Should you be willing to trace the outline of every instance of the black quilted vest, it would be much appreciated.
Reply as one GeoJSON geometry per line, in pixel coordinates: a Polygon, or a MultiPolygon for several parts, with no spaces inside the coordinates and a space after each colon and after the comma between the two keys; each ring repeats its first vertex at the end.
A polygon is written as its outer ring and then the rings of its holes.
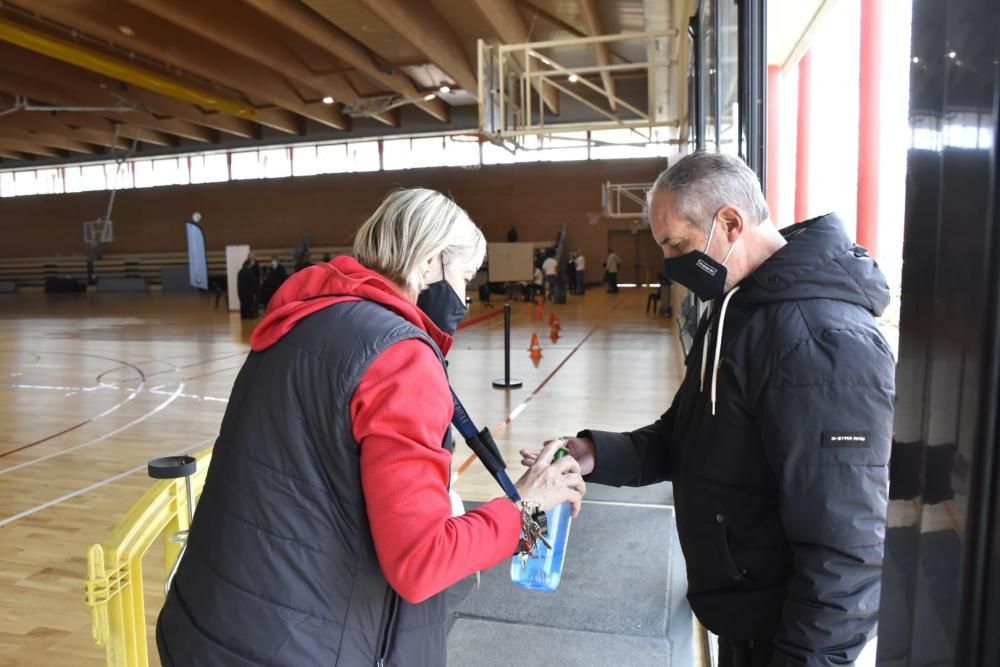
{"type": "MultiPolygon", "coordinates": [[[[388,584],[378,563],[366,513],[359,468],[359,445],[353,438],[349,404],[361,378],[381,352],[404,339],[423,339],[445,363],[437,347],[424,332],[377,303],[363,301],[340,303],[306,317],[273,347],[249,355],[234,385],[190,535],[189,545],[157,623],[157,641],[163,664],[172,667],[264,665],[290,667],[321,665],[445,665],[446,656],[446,613],[442,593],[414,606],[403,601],[388,584]]],[[[450,432],[444,435],[443,446],[452,450],[450,432]]]]}

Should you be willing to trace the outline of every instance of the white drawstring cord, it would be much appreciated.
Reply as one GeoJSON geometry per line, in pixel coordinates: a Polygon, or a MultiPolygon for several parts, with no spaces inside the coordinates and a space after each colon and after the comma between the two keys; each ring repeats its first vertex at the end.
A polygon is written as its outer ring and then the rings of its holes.
{"type": "Polygon", "coordinates": [[[713,307],[712,307],[711,303],[709,307],[710,311],[708,314],[709,321],[705,336],[702,345],[702,355],[700,375],[700,392],[704,392],[704,383],[707,364],[707,357],[709,344],[711,339],[712,329],[712,325],[711,320],[713,307]]]}
{"type": "Polygon", "coordinates": [[[733,295],[739,290],[739,286],[735,286],[724,298],[720,314],[719,327],[719,331],[716,342],[711,388],[711,397],[712,415],[716,415],[716,390],[721,350],[722,336],[724,329],[724,320],[729,302],[733,295]]]}

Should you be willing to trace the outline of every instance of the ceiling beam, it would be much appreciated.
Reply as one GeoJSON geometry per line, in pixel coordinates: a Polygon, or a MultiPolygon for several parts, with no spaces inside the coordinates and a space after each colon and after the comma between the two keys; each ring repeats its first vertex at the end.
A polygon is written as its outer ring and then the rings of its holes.
{"type": "Polygon", "coordinates": [[[345,79],[336,75],[322,75],[312,72],[299,60],[289,57],[289,52],[283,49],[273,35],[257,29],[251,22],[241,21],[236,17],[219,11],[219,5],[211,3],[177,3],[158,0],[125,0],[130,4],[189,31],[228,50],[312,89],[317,93],[317,97],[332,96],[339,102],[352,103],[357,99],[357,94],[345,79]]]}
{"type": "Polygon", "coordinates": [[[99,147],[56,134],[0,125],[0,140],[7,139],[12,139],[20,141],[25,141],[35,144],[76,153],[92,155],[104,152],[99,147]]]}
{"type": "Polygon", "coordinates": [[[476,95],[478,90],[477,75],[465,56],[460,41],[448,23],[429,2],[409,0],[360,0],[362,4],[452,78],[461,87],[471,94],[476,95]]]}
{"type": "Polygon", "coordinates": [[[112,125],[107,121],[108,130],[93,129],[77,124],[74,128],[73,118],[74,114],[64,114],[56,115],[46,112],[33,112],[21,111],[3,117],[0,121],[0,125],[58,134],[107,148],[126,149],[130,148],[130,142],[123,137],[115,137],[112,125]]]}
{"type": "Polygon", "coordinates": [[[243,138],[260,138],[259,126],[249,120],[218,112],[206,112],[193,105],[189,104],[130,85],[127,91],[120,92],[121,97],[134,102],[139,106],[158,115],[166,115],[214,130],[243,138]]]}
{"type": "MultiPolygon", "coordinates": [[[[337,129],[348,130],[351,125],[350,118],[345,115],[339,105],[307,104],[281,75],[260,67],[225,49],[216,47],[209,56],[171,45],[171,39],[159,42],[154,39],[128,39],[116,27],[118,20],[151,37],[166,31],[161,19],[126,5],[121,5],[120,9],[128,9],[128,13],[118,12],[116,21],[101,21],[97,12],[91,11],[78,3],[56,2],[49,0],[18,0],[18,5],[48,19],[167,65],[241,93],[252,99],[279,106],[320,123],[337,129]]],[[[304,125],[299,122],[289,123],[283,114],[258,114],[254,121],[281,131],[293,134],[302,134],[304,125]]]]}
{"type": "Polygon", "coordinates": [[[0,148],[4,148],[22,153],[44,157],[66,157],[66,153],[62,151],[52,148],[34,144],[25,141],[0,137],[0,148]]]}
{"type": "Polygon", "coordinates": [[[262,125],[276,129],[289,134],[293,134],[303,136],[306,134],[306,125],[304,117],[293,113],[284,108],[276,107],[259,107],[257,114],[256,121],[262,125]]]}
{"type": "MultiPolygon", "coordinates": [[[[503,41],[508,44],[516,44],[525,43],[530,41],[528,26],[519,10],[515,0],[474,0],[482,13],[503,41]]],[[[543,80],[535,79],[532,84],[539,92],[545,104],[553,114],[559,114],[559,92],[551,86],[546,86],[543,80]]],[[[516,59],[523,70],[528,66],[521,55],[515,55],[516,59]]],[[[534,68],[543,68],[542,64],[534,64],[534,68]]]]}
{"type": "MultiPolygon", "coordinates": [[[[594,0],[579,0],[581,15],[587,32],[592,36],[599,36],[605,34],[594,0]]],[[[602,71],[600,74],[607,97],[610,110],[615,112],[617,105],[615,99],[615,84],[610,71],[602,71]]],[[[596,43],[592,45],[598,66],[607,67],[611,64],[610,54],[607,43],[596,43]]]]}
{"type": "MultiPolygon", "coordinates": [[[[159,0],[125,0],[131,4],[197,35],[255,63],[311,89],[315,94],[313,99],[321,99],[328,96],[333,97],[337,106],[333,110],[342,110],[344,104],[357,105],[359,98],[356,90],[342,74],[317,74],[279,45],[272,31],[261,29],[250,21],[240,21],[238,30],[234,32],[232,15],[218,13],[218,5],[191,3],[164,3],[159,0]]],[[[320,115],[314,120],[329,125],[327,109],[306,106],[320,115]]],[[[391,125],[388,117],[377,115],[376,119],[391,125]]],[[[347,129],[338,125],[338,129],[347,129]]]]}
{"type": "MultiPolygon", "coordinates": [[[[588,37],[588,34],[547,11],[529,0],[517,0],[520,6],[523,14],[527,14],[529,21],[537,17],[547,21],[553,26],[570,34],[576,37],[588,37]]],[[[631,64],[633,61],[627,58],[615,49],[608,46],[608,52],[624,64],[631,64]]]]}
{"type": "MultiPolygon", "coordinates": [[[[46,62],[36,57],[24,57],[28,53],[0,43],[0,89],[56,105],[81,105],[99,107],[115,106],[121,103],[113,96],[110,88],[85,85],[86,79],[78,72],[75,77],[56,78],[54,73],[59,71],[60,64],[55,61],[46,62]],[[16,71],[6,68],[7,63],[15,63],[16,71]]],[[[216,140],[216,133],[211,129],[173,118],[159,118],[142,111],[123,113],[101,113],[122,122],[172,134],[197,142],[210,143],[216,140]]]]}
{"type": "Polygon", "coordinates": [[[211,109],[243,117],[254,115],[252,107],[161,75],[155,72],[78,45],[29,28],[0,17],[0,40],[55,59],[166,95],[211,109]]]}
{"type": "Polygon", "coordinates": [[[28,155],[12,150],[4,148],[0,148],[0,158],[8,160],[21,161],[29,159],[28,155]]]}
{"type": "Polygon", "coordinates": [[[361,43],[298,0],[243,0],[256,9],[293,32],[355,68],[362,74],[406,99],[420,99],[414,104],[441,122],[448,122],[450,115],[450,106],[440,99],[425,100],[410,78],[395,68],[386,71],[376,55],[361,43]]]}
{"type": "Polygon", "coordinates": [[[125,118],[128,114],[115,115],[111,113],[111,117],[106,117],[96,112],[60,112],[56,117],[66,124],[72,132],[77,128],[105,133],[109,133],[113,136],[117,125],[118,135],[124,141],[124,145],[119,148],[131,148],[134,140],[153,145],[167,147],[177,146],[179,142],[177,138],[163,132],[142,127],[129,122],[125,118]]]}

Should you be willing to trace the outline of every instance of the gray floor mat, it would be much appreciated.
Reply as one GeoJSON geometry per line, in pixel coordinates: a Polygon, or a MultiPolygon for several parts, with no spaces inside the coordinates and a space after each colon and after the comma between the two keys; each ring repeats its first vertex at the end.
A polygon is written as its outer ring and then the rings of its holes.
{"type": "Polygon", "coordinates": [[[594,484],[588,484],[587,489],[586,500],[595,501],[605,501],[644,504],[660,504],[673,505],[672,483],[666,482],[657,484],[644,487],[617,487],[594,484]]]}
{"type": "Polygon", "coordinates": [[[509,667],[516,664],[555,665],[562,667],[647,667],[676,664],[686,667],[685,663],[670,663],[670,640],[663,638],[638,637],[519,625],[475,619],[458,619],[449,637],[449,667],[509,667]],[[520,642],[513,637],[522,637],[520,642]]]}
{"type": "Polygon", "coordinates": [[[560,665],[647,664],[669,664],[691,664],[691,613],[685,597],[684,564],[677,541],[673,513],[669,509],[589,504],[573,524],[562,582],[558,590],[550,594],[523,590],[510,582],[509,561],[483,573],[480,589],[471,591],[456,609],[457,618],[449,640],[450,665],[495,664],[475,661],[481,653],[469,635],[475,628],[484,627],[484,645],[509,646],[505,664],[526,659],[520,648],[526,630],[551,632],[564,648],[558,655],[560,665]],[[593,647],[603,642],[607,647],[620,645],[628,654],[642,656],[643,661],[603,662],[596,658],[605,655],[593,647]],[[559,634],[562,630],[583,633],[577,642],[573,633],[559,634]],[[490,621],[484,625],[469,624],[474,621],[490,621]]]}

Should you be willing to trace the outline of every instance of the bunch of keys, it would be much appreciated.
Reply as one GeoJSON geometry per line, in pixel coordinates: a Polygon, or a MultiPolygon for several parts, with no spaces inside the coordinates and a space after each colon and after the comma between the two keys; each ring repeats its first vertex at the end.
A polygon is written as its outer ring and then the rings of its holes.
{"type": "Polygon", "coordinates": [[[522,567],[522,571],[526,571],[528,558],[535,557],[535,552],[539,539],[546,548],[551,549],[551,545],[545,538],[547,520],[545,513],[536,509],[534,513],[522,512],[522,528],[518,554],[522,567]]]}

